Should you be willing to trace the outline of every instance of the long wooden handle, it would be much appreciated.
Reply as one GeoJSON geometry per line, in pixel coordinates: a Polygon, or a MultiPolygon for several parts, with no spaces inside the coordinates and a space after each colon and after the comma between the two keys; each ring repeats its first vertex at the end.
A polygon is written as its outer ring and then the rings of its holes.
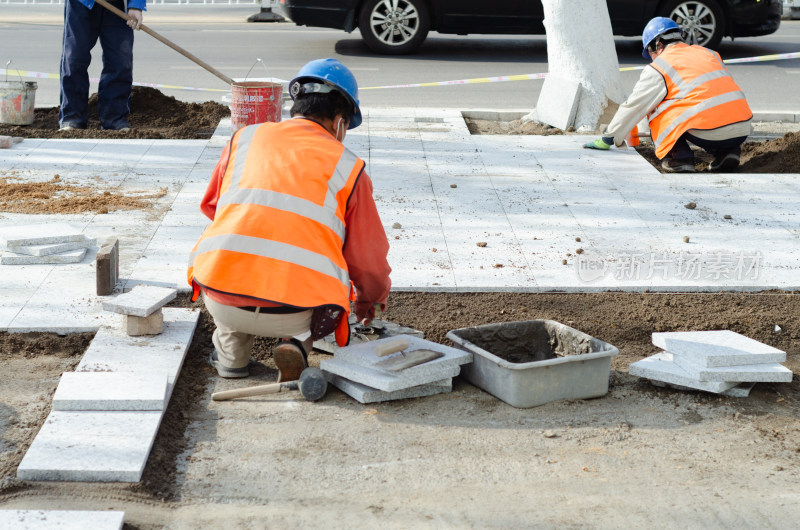
{"type": "MultiPolygon", "coordinates": [[[[229,85],[233,85],[233,80],[229,77],[215,69],[189,52],[159,34],[143,24],[139,28],[144,31],[200,66],[224,81],[229,85]]],[[[133,17],[111,5],[105,0],[94,0],[99,4],[125,20],[131,20],[133,17]]]]}
{"type": "Polygon", "coordinates": [[[376,356],[381,357],[409,348],[409,340],[402,338],[401,338],[385,343],[376,345],[374,352],[375,351],[376,356]]]}
{"type": "Polygon", "coordinates": [[[298,390],[298,381],[290,381],[290,382],[261,385],[213,393],[210,398],[214,401],[221,401],[244,397],[269,394],[278,393],[283,391],[298,390]]]}

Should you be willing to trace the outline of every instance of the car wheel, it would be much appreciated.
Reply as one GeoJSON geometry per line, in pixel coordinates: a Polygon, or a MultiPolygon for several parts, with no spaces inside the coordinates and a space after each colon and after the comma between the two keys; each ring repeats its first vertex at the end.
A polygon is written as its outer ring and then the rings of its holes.
{"type": "Polygon", "coordinates": [[[685,41],[690,44],[697,44],[705,47],[716,48],[721,41],[725,28],[725,23],[722,11],[718,3],[714,0],[674,0],[666,5],[663,12],[663,16],[668,17],[680,25],[683,30],[685,41]]]}
{"type": "Polygon", "coordinates": [[[427,7],[423,0],[367,0],[361,8],[359,16],[359,27],[362,37],[369,48],[379,53],[388,54],[405,54],[416,50],[426,38],[430,25],[430,20],[427,7]]]}

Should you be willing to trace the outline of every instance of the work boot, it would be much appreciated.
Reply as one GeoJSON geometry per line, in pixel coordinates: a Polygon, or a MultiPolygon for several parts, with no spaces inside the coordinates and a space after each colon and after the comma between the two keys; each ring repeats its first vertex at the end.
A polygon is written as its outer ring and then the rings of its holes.
{"type": "Polygon", "coordinates": [[[667,172],[674,173],[690,173],[695,172],[694,159],[674,159],[670,157],[666,157],[660,166],[667,172]]]}
{"type": "Polygon", "coordinates": [[[301,372],[308,366],[307,361],[306,354],[300,343],[294,339],[282,339],[273,350],[273,357],[279,371],[279,375],[278,382],[294,381],[299,379],[301,372]]]}
{"type": "Polygon", "coordinates": [[[709,170],[713,172],[721,172],[725,173],[734,171],[738,168],[740,161],[740,155],[735,152],[720,153],[709,165],[709,170]]]}
{"type": "Polygon", "coordinates": [[[249,376],[249,366],[238,368],[229,368],[224,366],[219,360],[216,349],[213,349],[209,357],[209,363],[216,369],[219,376],[225,378],[244,378],[249,376]]]}
{"type": "Polygon", "coordinates": [[[86,128],[85,126],[81,126],[75,123],[64,123],[59,126],[59,131],[81,130],[82,130],[86,128]]]}

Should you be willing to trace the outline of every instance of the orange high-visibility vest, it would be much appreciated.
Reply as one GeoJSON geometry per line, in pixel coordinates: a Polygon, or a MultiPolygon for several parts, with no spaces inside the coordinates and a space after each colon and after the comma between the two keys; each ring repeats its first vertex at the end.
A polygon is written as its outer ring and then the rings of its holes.
{"type": "Polygon", "coordinates": [[[718,53],[700,46],[677,43],[667,47],[651,64],[664,78],[667,88],[667,96],[648,117],[652,136],[658,158],[665,158],[676,142],[688,129],[708,130],[751,119],[752,113],[741,89],[734,81],[718,53]]]}
{"type": "Polygon", "coordinates": [[[337,305],[344,310],[336,332],[337,344],[346,345],[348,340],[351,284],[343,252],[347,203],[365,163],[336,140],[318,124],[305,119],[293,119],[283,122],[254,125],[243,128],[233,138],[228,162],[223,175],[215,217],[199,239],[190,256],[188,280],[197,292],[197,285],[223,293],[239,295],[300,308],[313,308],[324,305],[337,305]]]}

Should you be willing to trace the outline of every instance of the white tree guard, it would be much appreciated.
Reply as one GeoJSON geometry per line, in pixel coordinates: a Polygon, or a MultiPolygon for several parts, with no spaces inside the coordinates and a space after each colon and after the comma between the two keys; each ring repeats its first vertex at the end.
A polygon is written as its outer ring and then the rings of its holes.
{"type": "Polygon", "coordinates": [[[606,0],[541,0],[543,6],[548,56],[548,70],[550,74],[558,74],[581,83],[582,92],[575,119],[574,126],[578,129],[596,129],[609,100],[617,104],[622,103],[625,98],[606,0]]]}

